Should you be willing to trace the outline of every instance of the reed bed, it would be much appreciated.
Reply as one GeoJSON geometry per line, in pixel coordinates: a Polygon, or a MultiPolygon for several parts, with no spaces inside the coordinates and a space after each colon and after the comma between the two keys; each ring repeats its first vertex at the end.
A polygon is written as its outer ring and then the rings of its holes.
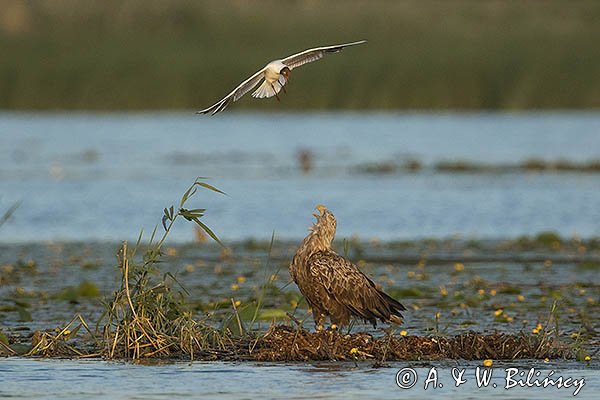
{"type": "Polygon", "coordinates": [[[282,103],[241,100],[235,109],[254,108],[264,110],[320,109],[544,109],[596,108],[600,106],[600,57],[596,38],[600,36],[600,7],[598,1],[547,0],[542,7],[535,1],[383,1],[360,0],[323,2],[305,1],[228,1],[156,0],[94,1],[88,0],[36,1],[0,0],[0,46],[4,60],[0,66],[0,109],[80,109],[91,110],[148,109],[194,109],[209,106],[268,61],[314,46],[368,38],[368,44],[295,73],[282,103]]]}

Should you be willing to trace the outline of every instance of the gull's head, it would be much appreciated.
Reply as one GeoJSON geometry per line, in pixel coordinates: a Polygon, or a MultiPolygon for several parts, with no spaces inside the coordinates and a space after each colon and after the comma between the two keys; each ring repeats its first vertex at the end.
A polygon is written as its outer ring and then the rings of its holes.
{"type": "Polygon", "coordinates": [[[286,82],[289,78],[290,71],[289,67],[285,66],[280,70],[280,74],[283,75],[286,80],[286,82]]]}

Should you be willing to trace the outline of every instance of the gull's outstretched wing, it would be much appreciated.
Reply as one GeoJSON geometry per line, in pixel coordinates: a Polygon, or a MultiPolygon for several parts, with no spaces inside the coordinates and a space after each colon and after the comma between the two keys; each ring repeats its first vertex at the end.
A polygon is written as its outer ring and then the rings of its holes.
{"type": "Polygon", "coordinates": [[[360,41],[337,45],[321,47],[306,50],[296,54],[287,57],[281,60],[290,70],[303,65],[320,59],[327,53],[333,53],[341,51],[343,48],[347,47],[361,44],[366,43],[366,40],[362,40],[360,41]]]}
{"type": "Polygon", "coordinates": [[[237,86],[234,90],[218,102],[211,106],[205,109],[195,112],[198,114],[205,114],[210,113],[213,115],[224,110],[229,104],[238,100],[244,95],[255,87],[264,77],[265,67],[237,86]]]}

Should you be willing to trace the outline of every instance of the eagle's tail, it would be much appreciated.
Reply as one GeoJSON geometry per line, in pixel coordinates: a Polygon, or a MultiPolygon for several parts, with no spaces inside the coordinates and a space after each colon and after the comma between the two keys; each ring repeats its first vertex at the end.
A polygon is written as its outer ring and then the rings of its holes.
{"type": "Polygon", "coordinates": [[[405,311],[406,309],[402,304],[384,292],[383,291],[379,291],[383,300],[387,303],[390,311],[389,320],[393,323],[398,325],[403,323],[403,316],[400,311],[405,311]]]}

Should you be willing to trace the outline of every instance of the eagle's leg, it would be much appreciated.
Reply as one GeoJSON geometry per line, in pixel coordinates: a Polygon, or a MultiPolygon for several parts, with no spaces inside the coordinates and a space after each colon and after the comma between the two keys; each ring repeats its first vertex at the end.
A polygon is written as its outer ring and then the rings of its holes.
{"type": "Polygon", "coordinates": [[[314,307],[313,307],[312,311],[315,324],[315,327],[317,331],[322,331],[324,328],[325,321],[326,319],[326,315],[320,310],[314,307]]]}

